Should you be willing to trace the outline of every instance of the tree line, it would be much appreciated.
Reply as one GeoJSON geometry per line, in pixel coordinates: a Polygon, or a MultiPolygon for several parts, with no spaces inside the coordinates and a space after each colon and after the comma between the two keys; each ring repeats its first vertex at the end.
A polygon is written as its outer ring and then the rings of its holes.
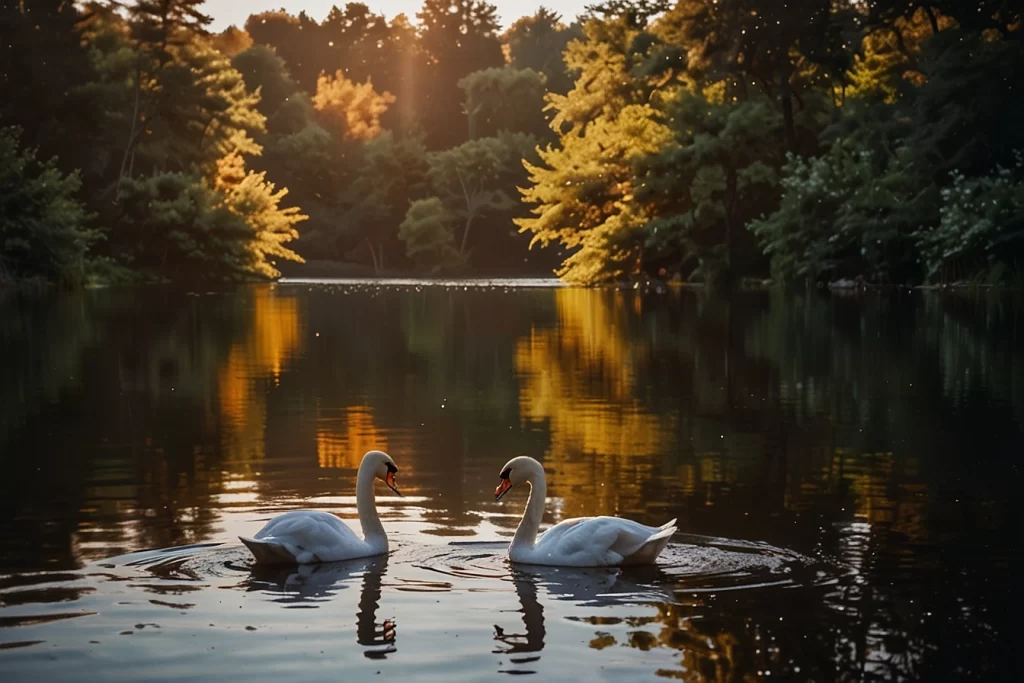
{"type": "Polygon", "coordinates": [[[126,279],[187,280],[273,278],[290,262],[358,263],[366,273],[551,273],[580,284],[654,278],[730,285],[746,275],[802,282],[864,279],[869,282],[1019,281],[1024,235],[1024,132],[1016,113],[1022,101],[1021,11],[1010,0],[890,0],[793,3],[783,0],[608,0],[569,24],[544,8],[501,31],[494,7],[481,0],[425,0],[415,22],[401,15],[389,20],[359,2],[335,8],[321,21],[282,12],[254,13],[243,26],[212,34],[200,0],[69,3],[62,0],[0,2],[0,87],[0,278],[38,278],[69,283],[126,279]]]}

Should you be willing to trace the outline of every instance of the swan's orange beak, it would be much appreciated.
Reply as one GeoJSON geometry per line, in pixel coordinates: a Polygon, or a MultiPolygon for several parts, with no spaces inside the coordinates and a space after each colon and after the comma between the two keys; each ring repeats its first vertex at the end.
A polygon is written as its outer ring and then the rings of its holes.
{"type": "Polygon", "coordinates": [[[397,490],[396,485],[395,478],[396,472],[390,471],[386,473],[385,481],[386,485],[393,490],[399,496],[403,495],[397,490]]]}
{"type": "Polygon", "coordinates": [[[509,478],[504,478],[496,489],[495,492],[495,499],[499,501],[507,491],[512,488],[512,484],[509,478]]]}

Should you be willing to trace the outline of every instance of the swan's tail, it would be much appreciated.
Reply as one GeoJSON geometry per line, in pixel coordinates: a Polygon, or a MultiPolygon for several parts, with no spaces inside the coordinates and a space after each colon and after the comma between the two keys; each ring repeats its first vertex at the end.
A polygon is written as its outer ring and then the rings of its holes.
{"type": "Polygon", "coordinates": [[[648,537],[640,547],[630,556],[626,560],[625,564],[649,564],[654,563],[660,554],[668,544],[672,536],[677,532],[677,527],[671,525],[677,520],[673,520],[660,528],[660,530],[648,537]]]}
{"type": "Polygon", "coordinates": [[[247,546],[254,556],[257,564],[295,564],[297,561],[293,554],[284,546],[276,541],[270,540],[263,540],[239,536],[238,538],[247,546]]]}
{"type": "Polygon", "coordinates": [[[670,527],[674,528],[678,518],[674,518],[659,527],[658,528],[662,530],[667,529],[670,527]]]}

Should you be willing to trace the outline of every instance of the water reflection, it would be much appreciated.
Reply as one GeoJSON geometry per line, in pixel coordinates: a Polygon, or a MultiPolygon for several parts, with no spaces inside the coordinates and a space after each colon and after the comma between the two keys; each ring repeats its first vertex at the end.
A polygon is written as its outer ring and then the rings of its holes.
{"type": "MultiPolygon", "coordinates": [[[[1024,382],[1019,299],[936,294],[834,298],[819,294],[740,294],[726,301],[696,293],[541,289],[278,285],[191,293],[155,288],[3,297],[0,313],[0,573],[68,570],[123,552],[232,539],[237,530],[285,509],[314,506],[354,519],[354,476],[360,454],[383,447],[398,460],[406,499],[380,499],[386,527],[409,538],[508,538],[522,513],[495,505],[492,493],[498,467],[516,454],[539,457],[550,475],[546,524],[571,515],[622,514],[650,524],[676,516],[685,532],[772,543],[840,563],[849,571],[837,585],[789,610],[771,598],[693,596],[676,576],[634,577],[645,608],[633,609],[621,582],[604,588],[558,584],[558,576],[515,575],[523,623],[503,624],[501,647],[566,652],[557,627],[565,617],[617,619],[586,634],[593,653],[628,649],[675,657],[656,665],[670,676],[726,680],[768,669],[821,678],[911,677],[963,667],[957,653],[976,653],[961,674],[1002,672],[1010,664],[994,644],[1013,622],[1004,597],[1013,592],[1014,547],[1006,540],[1019,536],[1017,453],[1024,428],[1024,382]]],[[[335,600],[356,582],[387,600],[387,582],[412,580],[391,568],[327,580],[322,600],[335,600]]],[[[277,600],[301,601],[323,576],[267,585],[277,600]]],[[[87,604],[92,594],[53,578],[52,595],[87,604]]],[[[386,644],[375,615],[360,642],[386,644]]],[[[3,609],[23,608],[36,598],[10,595],[3,609]]],[[[201,605],[197,596],[163,601],[201,605]]],[[[1,636],[3,643],[41,640],[1,636]]],[[[488,624],[486,652],[495,646],[488,624]]]]}
{"type": "MultiPolygon", "coordinates": [[[[498,654],[519,655],[526,653],[538,653],[543,650],[545,637],[544,608],[538,600],[538,589],[536,580],[532,577],[518,573],[513,575],[514,588],[520,604],[521,619],[525,630],[521,632],[509,631],[497,624],[494,625],[494,639],[502,644],[492,651],[498,654]]],[[[527,664],[540,660],[539,656],[516,656],[509,659],[515,665],[527,664]]],[[[498,671],[501,673],[536,673],[534,671],[518,669],[498,671]]]]}
{"type": "Polygon", "coordinates": [[[397,651],[395,644],[397,633],[396,621],[391,617],[378,623],[376,616],[381,604],[383,580],[387,573],[388,557],[384,556],[334,563],[289,567],[254,565],[251,569],[251,578],[244,583],[246,590],[261,592],[272,597],[272,601],[290,608],[315,608],[320,603],[329,603],[338,592],[355,586],[358,578],[360,590],[356,616],[356,642],[364,647],[363,653],[367,658],[378,659],[397,651]]]}

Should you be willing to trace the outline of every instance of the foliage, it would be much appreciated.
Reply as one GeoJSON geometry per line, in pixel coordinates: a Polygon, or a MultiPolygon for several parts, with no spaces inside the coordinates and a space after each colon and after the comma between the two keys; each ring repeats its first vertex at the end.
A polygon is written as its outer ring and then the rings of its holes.
{"type": "Polygon", "coordinates": [[[85,279],[88,247],[100,237],[99,233],[87,227],[88,214],[76,197],[81,185],[77,172],[65,176],[57,167],[55,159],[38,161],[35,149],[22,149],[19,144],[20,130],[12,127],[0,128],[0,278],[41,276],[54,281],[78,285],[85,279]]]}
{"type": "Polygon", "coordinates": [[[563,58],[563,54],[569,42],[583,36],[582,27],[578,22],[566,27],[562,22],[559,15],[541,6],[534,15],[521,18],[513,23],[500,37],[506,49],[509,65],[517,69],[530,69],[544,75],[546,88],[551,92],[565,94],[573,87],[574,79],[563,58]]]}
{"type": "Polygon", "coordinates": [[[648,105],[629,104],[612,117],[602,117],[585,127],[581,135],[571,134],[563,137],[561,148],[548,147],[540,153],[543,166],[526,163],[532,185],[521,192],[525,201],[539,205],[531,211],[535,217],[516,219],[521,230],[533,233],[531,244],[547,245],[556,242],[576,250],[563,264],[557,275],[570,282],[587,284],[624,277],[636,271],[644,238],[642,229],[650,217],[645,208],[633,201],[632,163],[642,156],[655,153],[670,141],[670,130],[655,119],[655,111],[648,105]]]}
{"type": "Polygon", "coordinates": [[[907,258],[914,222],[912,196],[914,184],[898,158],[878,161],[866,150],[850,150],[838,142],[822,157],[807,159],[790,155],[785,168],[784,193],[779,210],[767,217],[752,222],[750,229],[760,240],[771,261],[773,273],[782,279],[814,281],[826,274],[834,278],[864,276],[870,280],[890,281],[892,264],[907,258]]]}
{"type": "Polygon", "coordinates": [[[762,97],[734,104],[709,101],[704,95],[682,90],[677,100],[666,107],[674,140],[655,153],[638,160],[636,167],[636,196],[656,217],[645,228],[649,260],[656,262],[667,259],[673,271],[685,276],[695,261],[698,266],[688,274],[710,280],[720,276],[733,277],[737,271],[750,271],[749,255],[751,250],[745,243],[745,225],[762,211],[773,206],[776,198],[777,172],[782,160],[780,150],[784,147],[782,118],[777,110],[762,97]]]}
{"type": "Polygon", "coordinates": [[[919,231],[917,235],[930,279],[940,279],[945,275],[958,272],[993,272],[998,275],[1011,269],[1019,270],[1024,258],[1024,154],[1017,150],[1015,167],[999,168],[991,175],[969,178],[960,172],[953,172],[952,185],[942,190],[941,220],[936,227],[919,231]]]}
{"type": "Polygon", "coordinates": [[[349,252],[364,244],[376,272],[385,267],[386,253],[400,263],[400,256],[395,259],[395,253],[404,248],[398,240],[398,228],[412,202],[423,196],[426,190],[427,154],[423,141],[417,137],[400,137],[387,130],[364,146],[360,162],[361,171],[351,186],[348,199],[350,208],[345,220],[337,224],[331,235],[349,252]]]}
{"type": "MultiPolygon", "coordinates": [[[[166,278],[273,277],[278,262],[298,256],[362,261],[379,272],[416,263],[421,270],[523,273],[529,246],[552,246],[562,261],[556,272],[569,281],[588,284],[641,277],[700,278],[709,285],[753,274],[800,280],[859,276],[882,283],[1003,275],[1019,266],[1017,151],[1024,149],[1024,129],[1018,121],[1024,90],[1012,75],[1024,71],[1020,7],[1005,0],[874,0],[869,3],[794,3],[787,0],[606,0],[571,24],[543,7],[500,34],[496,8],[484,0],[424,0],[415,26],[402,14],[389,19],[360,1],[333,8],[322,21],[281,11],[253,14],[244,26],[212,35],[201,0],[39,0],[1,3],[0,124],[21,128],[24,147],[39,151],[34,173],[59,173],[65,190],[82,198],[84,214],[39,225],[42,242],[80,232],[83,240],[68,251],[111,272],[128,267],[166,278]]],[[[80,280],[47,263],[34,245],[18,274],[80,280]]]]}
{"type": "Polygon", "coordinates": [[[633,163],[642,156],[656,153],[670,141],[670,133],[653,106],[642,102],[650,98],[652,83],[630,76],[630,68],[646,54],[633,50],[640,33],[622,21],[608,22],[592,21],[585,26],[586,40],[571,42],[565,54],[566,63],[581,73],[574,88],[566,95],[548,94],[549,106],[554,112],[552,127],[560,133],[560,147],[549,146],[540,151],[541,164],[523,162],[530,174],[531,185],[520,190],[525,203],[538,205],[531,210],[534,216],[515,220],[521,231],[532,233],[531,246],[558,243],[575,251],[556,272],[568,281],[587,284],[625,277],[637,270],[643,243],[642,229],[650,217],[646,207],[634,202],[633,163]]]}
{"type": "Polygon", "coordinates": [[[300,92],[300,87],[292,78],[284,61],[269,48],[263,45],[255,45],[239,52],[231,57],[231,64],[242,76],[248,91],[259,94],[258,109],[269,121],[291,97],[300,92]]]}
{"type": "Polygon", "coordinates": [[[498,36],[499,26],[495,7],[482,0],[425,0],[417,16],[421,25],[419,33],[420,48],[428,60],[422,74],[424,111],[421,117],[427,134],[428,149],[444,149],[466,139],[466,130],[454,124],[462,119],[462,100],[458,84],[463,77],[472,72],[502,66],[505,62],[498,36]]]}
{"type": "Polygon", "coordinates": [[[399,237],[405,243],[407,255],[414,260],[419,268],[431,274],[436,274],[460,270],[465,262],[455,243],[454,224],[456,220],[438,197],[431,197],[413,201],[399,229],[399,237]]]}
{"type": "Polygon", "coordinates": [[[211,45],[220,52],[230,58],[233,58],[240,53],[252,47],[254,43],[251,36],[247,32],[232,25],[227,28],[219,34],[211,38],[211,45]]]}
{"type": "Polygon", "coordinates": [[[266,182],[263,175],[245,171],[240,156],[233,155],[220,162],[215,182],[210,184],[197,177],[178,172],[159,173],[140,180],[125,181],[123,199],[124,208],[115,231],[117,255],[135,268],[156,277],[194,281],[207,280],[236,280],[248,277],[275,277],[279,274],[270,258],[302,260],[283,245],[296,236],[294,225],[304,218],[296,209],[280,209],[278,205],[286,190],[275,192],[272,184],[266,182]]]}
{"type": "Polygon", "coordinates": [[[433,153],[428,157],[429,167],[427,178],[431,189],[443,204],[451,220],[460,223],[457,251],[461,258],[468,259],[470,251],[481,246],[493,258],[495,253],[508,252],[510,232],[495,229],[499,225],[510,225],[510,213],[519,206],[511,197],[518,184],[525,180],[522,159],[531,157],[537,142],[531,135],[503,132],[499,136],[472,140],[452,149],[433,153]],[[486,221],[490,230],[479,234],[473,230],[474,222],[486,221]]]}
{"type": "Polygon", "coordinates": [[[323,75],[318,79],[316,93],[312,100],[313,106],[321,116],[321,122],[340,140],[369,140],[375,137],[381,132],[380,117],[396,99],[388,92],[378,94],[370,81],[358,84],[351,81],[339,70],[333,76],[323,75]]]}
{"type": "Polygon", "coordinates": [[[545,88],[545,76],[531,69],[517,69],[505,66],[471,73],[460,80],[458,84],[465,94],[465,106],[469,122],[469,139],[492,136],[504,131],[526,133],[539,137],[550,135],[550,130],[543,115],[545,88]]]}

